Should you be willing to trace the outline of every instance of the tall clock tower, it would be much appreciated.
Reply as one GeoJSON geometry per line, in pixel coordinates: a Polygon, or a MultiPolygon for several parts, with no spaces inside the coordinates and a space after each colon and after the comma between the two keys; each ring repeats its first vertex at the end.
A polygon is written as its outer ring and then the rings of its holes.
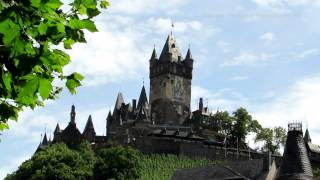
{"type": "Polygon", "coordinates": [[[189,48],[185,58],[182,58],[179,48],[176,41],[172,34],[173,33],[169,34],[161,53],[159,59],[154,48],[152,55],[150,59],[150,95],[151,113],[151,117],[155,124],[162,125],[181,125],[189,117],[190,113],[191,90],[191,86],[193,63],[191,52],[189,48]]]}

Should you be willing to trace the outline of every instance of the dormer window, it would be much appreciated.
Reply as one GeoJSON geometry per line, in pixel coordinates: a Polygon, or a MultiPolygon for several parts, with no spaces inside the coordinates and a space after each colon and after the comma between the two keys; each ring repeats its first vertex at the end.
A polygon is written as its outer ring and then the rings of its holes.
{"type": "Polygon", "coordinates": [[[175,48],[175,44],[173,44],[172,43],[171,48],[175,48]]]}

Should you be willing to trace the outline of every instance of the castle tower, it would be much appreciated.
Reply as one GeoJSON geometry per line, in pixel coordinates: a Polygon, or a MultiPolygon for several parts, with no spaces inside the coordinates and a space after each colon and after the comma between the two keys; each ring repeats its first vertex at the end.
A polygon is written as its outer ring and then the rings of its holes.
{"type": "Polygon", "coordinates": [[[302,124],[300,123],[291,123],[289,124],[288,125],[288,131],[286,143],[283,155],[283,158],[277,175],[276,180],[302,180],[302,179],[306,180],[313,179],[312,169],[311,166],[309,158],[307,154],[307,150],[304,141],[302,133],[302,124]]]}
{"type": "Polygon", "coordinates": [[[186,120],[190,113],[191,89],[192,72],[193,66],[193,61],[190,48],[189,48],[185,59],[183,59],[176,41],[172,34],[169,34],[162,51],[159,59],[158,60],[155,48],[150,59],[150,98],[149,98],[151,106],[151,117],[155,124],[168,125],[180,125],[186,120]]]}

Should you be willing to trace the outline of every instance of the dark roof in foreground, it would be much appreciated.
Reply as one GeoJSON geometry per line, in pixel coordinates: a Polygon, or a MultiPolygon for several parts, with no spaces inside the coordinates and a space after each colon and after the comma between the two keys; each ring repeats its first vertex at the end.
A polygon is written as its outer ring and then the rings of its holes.
{"type": "Polygon", "coordinates": [[[282,161],[280,167],[278,171],[277,180],[303,180],[313,179],[312,169],[311,166],[310,161],[307,154],[307,150],[305,144],[302,133],[302,125],[299,123],[292,123],[288,125],[288,133],[282,161]]]}

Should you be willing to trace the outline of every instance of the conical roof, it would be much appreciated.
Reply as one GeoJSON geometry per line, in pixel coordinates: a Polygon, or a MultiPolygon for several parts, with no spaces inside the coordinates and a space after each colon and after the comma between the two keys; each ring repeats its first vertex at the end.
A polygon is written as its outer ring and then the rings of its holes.
{"type": "Polygon", "coordinates": [[[46,133],[45,132],[43,140],[41,144],[43,145],[47,145],[48,143],[48,141],[46,133]]]}
{"type": "Polygon", "coordinates": [[[147,105],[148,104],[148,100],[146,95],[146,91],[144,85],[142,86],[144,87],[142,87],[138,102],[137,109],[141,109],[140,108],[147,105]]]}
{"type": "Polygon", "coordinates": [[[288,131],[287,138],[282,161],[280,167],[278,171],[277,180],[304,180],[313,179],[312,169],[311,166],[310,161],[307,154],[307,150],[303,139],[302,132],[302,127],[301,123],[292,123],[288,125],[288,131]]]}
{"type": "Polygon", "coordinates": [[[54,134],[60,133],[61,131],[59,124],[58,122],[54,131],[54,134]]]}
{"type": "Polygon", "coordinates": [[[308,129],[306,129],[304,137],[304,141],[307,143],[311,143],[311,139],[308,129]]]}
{"type": "Polygon", "coordinates": [[[172,61],[177,62],[181,57],[181,53],[176,41],[172,34],[169,34],[167,38],[166,42],[163,48],[159,59],[161,60],[159,61],[172,61]]]}
{"type": "Polygon", "coordinates": [[[91,132],[93,132],[95,135],[95,132],[92,120],[92,116],[90,114],[88,119],[83,133],[85,134],[91,132]]]}
{"type": "Polygon", "coordinates": [[[113,113],[117,112],[115,111],[118,110],[121,108],[122,103],[124,103],[124,99],[122,94],[123,93],[119,92],[117,97],[116,102],[115,104],[113,113]]]}
{"type": "Polygon", "coordinates": [[[155,49],[154,47],[151,58],[149,59],[158,59],[157,54],[155,49]]]}
{"type": "Polygon", "coordinates": [[[191,60],[192,58],[192,56],[190,48],[189,47],[185,58],[186,59],[187,59],[191,60]]]}

